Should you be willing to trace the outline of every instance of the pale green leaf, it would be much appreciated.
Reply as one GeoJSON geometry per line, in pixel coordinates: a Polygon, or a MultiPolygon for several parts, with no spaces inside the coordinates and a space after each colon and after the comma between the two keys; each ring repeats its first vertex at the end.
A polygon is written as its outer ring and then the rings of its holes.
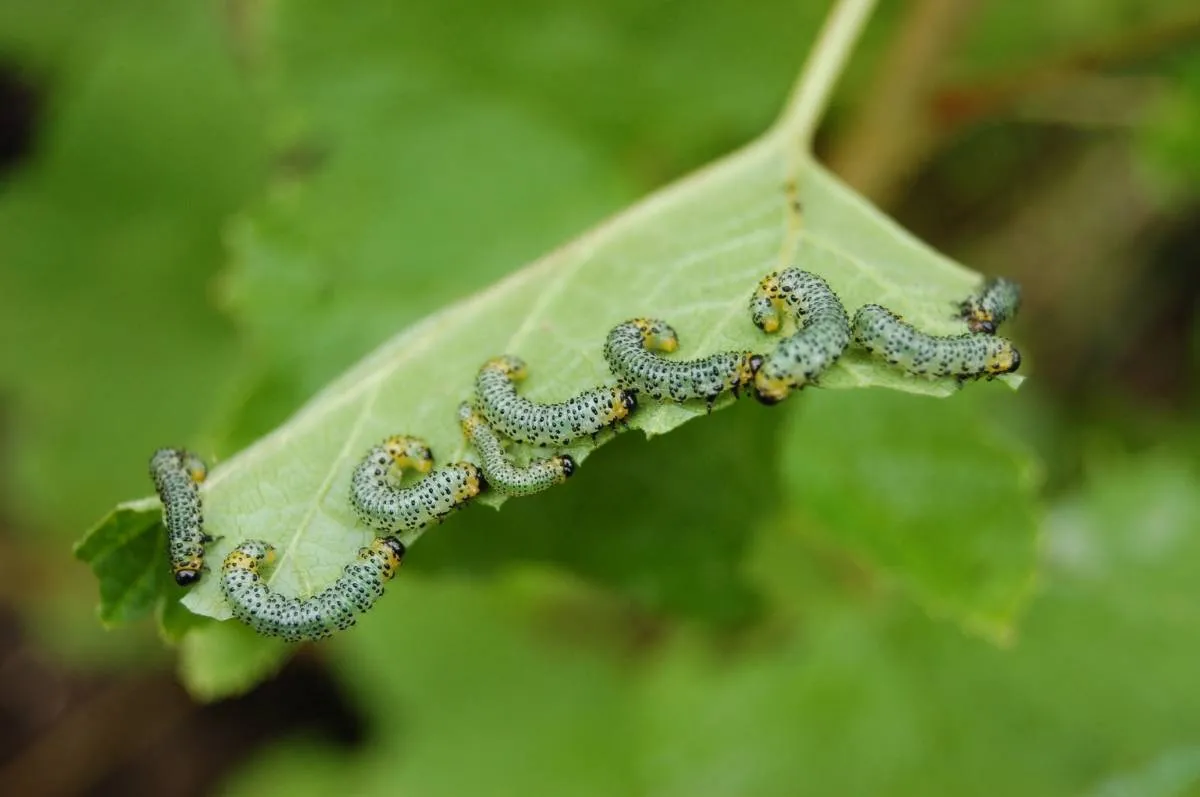
{"type": "MultiPolygon", "coordinates": [[[[872,3],[854,0],[840,4],[778,126],[740,151],[654,195],[555,252],[490,287],[403,330],[325,388],[287,422],[227,462],[217,465],[203,488],[207,527],[218,538],[207,550],[212,570],[239,541],[253,537],[273,543],[280,553],[270,584],[288,594],[309,595],[331,582],[372,532],[356,523],[346,495],[351,471],[369,446],[386,435],[403,432],[427,437],[442,462],[468,456],[454,421],[454,405],[470,395],[474,373],[484,359],[507,351],[528,359],[533,374],[524,389],[531,398],[554,401],[611,378],[599,353],[605,332],[630,315],[663,316],[681,332],[683,358],[731,348],[767,351],[775,341],[750,325],[745,306],[757,279],[773,268],[796,264],[825,276],[851,310],[865,302],[884,302],[933,333],[960,330],[951,309],[979,277],[927,248],[843,186],[805,153],[806,143],[872,3]]],[[[851,352],[821,380],[825,389],[879,386],[942,397],[952,392],[955,383],[914,380],[851,352]]],[[[649,435],[663,434],[706,410],[698,404],[641,407],[631,425],[649,435]]],[[[222,619],[230,614],[212,575],[189,592],[183,603],[196,613],[222,619]]],[[[403,294],[405,285],[387,283],[383,274],[376,291],[403,294]]],[[[571,450],[582,463],[593,446],[589,443],[571,450]]],[[[587,464],[573,487],[585,490],[587,464]]]]}
{"type": "MultiPolygon", "coordinates": [[[[599,352],[606,330],[629,315],[650,314],[668,319],[681,333],[683,357],[732,348],[768,349],[772,341],[752,326],[745,308],[751,291],[762,274],[782,264],[797,263],[826,277],[850,309],[871,301],[886,303],[925,329],[947,332],[957,329],[950,309],[974,284],[978,277],[928,249],[858,198],[812,161],[806,163],[800,189],[805,225],[794,252],[787,252],[786,201],[779,177],[784,167],[786,140],[771,134],[756,144],[654,196],[559,251],[400,333],[326,388],[282,427],[215,470],[203,490],[209,527],[221,539],[208,550],[217,561],[243,538],[262,538],[276,545],[281,554],[271,582],[282,591],[309,594],[332,580],[372,532],[356,523],[347,498],[351,471],[370,445],[392,433],[424,435],[444,462],[466,454],[454,420],[454,405],[469,396],[475,371],[485,358],[507,352],[522,355],[532,366],[525,393],[537,400],[559,400],[610,378],[599,352]]],[[[955,383],[915,380],[851,353],[821,381],[827,389],[880,386],[936,395],[950,394],[955,383]]],[[[631,426],[661,435],[706,410],[697,406],[643,406],[631,426]]],[[[220,618],[229,616],[214,579],[205,580],[185,600],[192,611],[220,618]]],[[[587,446],[572,451],[584,460],[587,446]]]]}

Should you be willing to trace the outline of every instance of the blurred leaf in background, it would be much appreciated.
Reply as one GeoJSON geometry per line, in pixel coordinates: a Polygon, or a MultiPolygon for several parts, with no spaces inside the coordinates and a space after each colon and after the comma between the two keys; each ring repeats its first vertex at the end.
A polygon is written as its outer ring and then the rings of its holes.
{"type": "MultiPolygon", "coordinates": [[[[335,661],[378,730],[377,742],[352,758],[315,756],[305,747],[282,746],[236,778],[230,793],[316,794],[333,782],[356,794],[390,793],[397,788],[427,794],[617,793],[694,794],[1079,794],[1200,739],[1200,699],[1190,685],[1197,646],[1191,573],[1200,549],[1196,467],[1165,451],[1141,458],[1105,464],[1093,486],[1058,503],[1045,526],[1049,571],[1019,636],[1003,649],[954,632],[903,602],[891,601],[886,580],[864,591],[864,582],[884,575],[868,568],[851,579],[837,576],[833,549],[812,545],[779,525],[763,532],[754,557],[755,580],[777,600],[771,619],[752,634],[714,637],[700,627],[659,621],[583,586],[540,571],[515,571],[491,584],[416,577],[396,582],[396,595],[363,621],[363,630],[334,642],[335,661]]],[[[1194,768],[1176,773],[1161,794],[1189,795],[1197,782],[1194,768]]]]}

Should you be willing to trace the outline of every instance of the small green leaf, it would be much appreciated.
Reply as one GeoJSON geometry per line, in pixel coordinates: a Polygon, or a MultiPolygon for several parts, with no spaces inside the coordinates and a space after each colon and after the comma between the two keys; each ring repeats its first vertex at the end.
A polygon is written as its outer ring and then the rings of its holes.
{"type": "Polygon", "coordinates": [[[75,557],[89,565],[99,581],[101,597],[99,616],[106,625],[114,625],[135,621],[149,614],[157,605],[169,583],[165,531],[162,527],[156,499],[120,505],[94,526],[74,548],[75,557]]]}

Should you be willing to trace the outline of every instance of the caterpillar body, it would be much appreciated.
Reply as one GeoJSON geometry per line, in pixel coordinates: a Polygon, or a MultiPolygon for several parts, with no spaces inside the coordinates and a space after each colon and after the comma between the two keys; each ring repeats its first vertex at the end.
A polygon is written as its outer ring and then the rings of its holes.
{"type": "Polygon", "coordinates": [[[1021,360],[1020,353],[1011,342],[1003,338],[974,334],[940,337],[920,332],[889,310],[877,304],[868,304],[859,309],[854,317],[853,330],[855,343],[889,364],[915,375],[931,377],[955,377],[961,380],[985,376],[989,378],[1018,370],[1021,360]]]}
{"type": "Polygon", "coordinates": [[[206,478],[207,468],[199,457],[183,449],[164,448],[156,451],[150,460],[149,469],[159,498],[163,506],[163,520],[167,531],[169,556],[173,578],[178,585],[185,586],[196,582],[204,570],[204,545],[214,539],[203,532],[203,516],[199,485],[206,478]]]}
{"type": "Polygon", "coordinates": [[[463,434],[476,450],[481,460],[481,468],[489,486],[508,496],[521,496],[533,494],[565,481],[575,472],[576,464],[571,456],[562,454],[530,462],[526,467],[518,466],[506,452],[501,438],[488,424],[485,418],[466,401],[458,407],[458,417],[463,434]]]}
{"type": "Polygon", "coordinates": [[[521,358],[509,354],[488,360],[481,368],[476,377],[477,408],[495,431],[515,441],[545,446],[566,445],[579,438],[595,434],[616,423],[625,420],[637,406],[634,392],[617,387],[599,387],[588,390],[566,401],[548,404],[536,403],[516,393],[515,383],[527,377],[527,366],[521,358]]]}
{"type": "Polygon", "coordinates": [[[244,541],[226,556],[222,567],[221,588],[233,611],[234,616],[263,635],[281,637],[287,641],[316,640],[330,636],[336,630],[345,630],[356,623],[356,616],[369,610],[384,592],[384,585],[393,578],[405,554],[405,546],[396,537],[379,537],[359,551],[357,558],[345,567],[337,581],[316,595],[308,598],[289,597],[272,590],[263,580],[261,569],[274,561],[274,547],[262,541],[244,541]]]}
{"type": "Polygon", "coordinates": [[[418,437],[394,436],[373,447],[355,469],[351,481],[351,503],[360,521],[378,532],[391,534],[419,529],[433,521],[441,519],[486,489],[487,483],[477,467],[471,463],[459,462],[429,472],[432,465],[432,457],[427,446],[418,437]],[[403,487],[399,485],[400,469],[411,467],[427,475],[411,486],[403,487]]]}
{"type": "Polygon", "coordinates": [[[1002,323],[1015,315],[1021,300],[1021,288],[1017,282],[1000,277],[992,277],[984,281],[977,293],[970,296],[959,305],[960,315],[966,322],[971,332],[989,334],[994,334],[1002,323]]]}
{"type": "Polygon", "coordinates": [[[773,272],[762,279],[752,295],[749,306],[753,323],[765,332],[774,333],[781,329],[785,310],[795,317],[797,331],[780,341],[774,350],[766,356],[754,379],[756,396],[763,404],[774,404],[786,398],[791,392],[813,382],[840,358],[850,340],[850,326],[845,309],[837,295],[820,276],[795,268],[789,268],[779,272],[773,272]]]}
{"type": "Polygon", "coordinates": [[[689,361],[672,361],[661,356],[658,352],[671,353],[679,347],[676,331],[666,321],[649,318],[635,318],[617,325],[608,334],[603,351],[606,361],[623,386],[639,392],[644,392],[659,400],[668,399],[678,402],[694,399],[704,399],[710,408],[722,392],[730,390],[737,396],[741,389],[752,383],[763,357],[748,351],[728,351],[689,361]]]}

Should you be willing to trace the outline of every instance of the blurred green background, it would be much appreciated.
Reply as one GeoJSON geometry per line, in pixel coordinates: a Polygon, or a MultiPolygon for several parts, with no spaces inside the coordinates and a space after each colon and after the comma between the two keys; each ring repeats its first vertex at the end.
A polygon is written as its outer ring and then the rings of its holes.
{"type": "Polygon", "coordinates": [[[769,414],[748,402],[650,442],[628,434],[587,462],[596,481],[511,505],[472,527],[448,523],[356,631],[302,650],[270,681],[238,698],[209,703],[148,622],[107,632],[95,619],[96,580],[70,556],[71,543],[115,502],[147,493],[147,453],[175,441],[227,457],[272,428],[328,380],[398,329],[508,273],[663,184],[754,138],[773,120],[826,11],[825,3],[611,2],[575,7],[543,0],[328,4],[314,0],[2,1],[0,13],[0,794],[608,794],[703,795],[894,794],[1200,795],[1200,613],[1195,575],[1200,562],[1200,14],[1189,0],[1058,0],[1046,3],[934,0],[881,4],[818,137],[820,159],[920,237],[974,269],[1018,278],[1027,300],[1011,333],[1027,353],[1030,378],[1018,393],[978,384],[943,402],[880,391],[813,391],[769,414]],[[631,477],[647,490],[620,507],[600,488],[631,477]],[[571,546],[580,533],[612,540],[608,548],[571,546]]]}

